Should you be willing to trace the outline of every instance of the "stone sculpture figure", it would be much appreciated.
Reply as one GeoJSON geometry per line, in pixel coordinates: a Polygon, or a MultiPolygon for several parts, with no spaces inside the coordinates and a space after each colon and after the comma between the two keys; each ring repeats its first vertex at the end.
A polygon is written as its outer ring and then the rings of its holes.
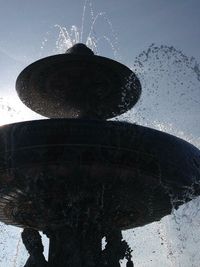
{"type": "Polygon", "coordinates": [[[44,249],[43,246],[39,232],[34,229],[30,228],[25,228],[22,233],[22,239],[25,246],[30,256],[29,257],[24,267],[47,267],[48,265],[48,264],[43,254],[44,249]]]}

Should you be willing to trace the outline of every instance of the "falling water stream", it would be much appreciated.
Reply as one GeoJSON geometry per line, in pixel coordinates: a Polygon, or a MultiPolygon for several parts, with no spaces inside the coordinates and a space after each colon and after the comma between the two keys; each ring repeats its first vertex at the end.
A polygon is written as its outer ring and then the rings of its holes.
{"type": "MultiPolygon", "coordinates": [[[[167,132],[182,138],[195,145],[200,149],[200,139],[198,125],[200,125],[200,89],[200,70],[198,62],[194,58],[190,58],[177,48],[171,46],[151,44],[147,49],[139,54],[129,67],[133,69],[141,80],[143,90],[141,99],[134,109],[115,119],[122,120],[143,125],[167,132]]],[[[161,266],[166,267],[170,266],[175,267],[199,267],[196,263],[200,261],[199,247],[200,243],[200,196],[187,203],[182,205],[178,210],[173,210],[171,215],[165,217],[160,221],[141,227],[122,232],[124,237],[130,245],[133,251],[133,260],[136,267],[156,267],[161,266]]],[[[104,12],[99,13],[95,16],[91,1],[86,1],[83,9],[82,24],[80,28],[73,26],[69,29],[63,26],[55,25],[54,28],[58,34],[55,38],[55,31],[49,32],[42,43],[41,54],[48,45],[52,45],[50,36],[53,34],[56,41],[56,48],[52,49],[53,53],[62,53],[76,42],[85,42],[96,54],[100,54],[98,43],[103,40],[109,44],[115,58],[118,54],[117,38],[110,21],[104,12]],[[111,38],[104,34],[99,38],[95,31],[95,24],[99,20],[103,20],[109,25],[111,38]],[[91,20],[91,25],[87,35],[85,31],[84,26],[87,8],[89,8],[91,20]]],[[[22,267],[27,257],[27,254],[20,239],[20,230],[14,227],[6,226],[0,223],[0,232],[1,236],[0,247],[0,267],[22,267]]],[[[24,120],[23,114],[0,96],[0,111],[1,113],[0,124],[10,123],[16,121],[24,120]]],[[[47,255],[48,244],[45,248],[45,254],[47,255]]],[[[43,242],[47,244],[47,238],[43,242]]],[[[125,266],[123,261],[121,266],[125,266]]],[[[192,190],[188,191],[192,194],[192,190]]]]}

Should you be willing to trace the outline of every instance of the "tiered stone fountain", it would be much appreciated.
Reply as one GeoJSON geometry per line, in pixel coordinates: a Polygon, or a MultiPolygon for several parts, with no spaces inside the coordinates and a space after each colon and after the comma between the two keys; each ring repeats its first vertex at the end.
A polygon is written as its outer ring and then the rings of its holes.
{"type": "Polygon", "coordinates": [[[171,212],[174,198],[176,206],[190,199],[187,189],[193,188],[193,196],[200,194],[199,182],[200,178],[200,151],[189,143],[173,136],[159,131],[129,123],[105,120],[121,114],[132,108],[139,98],[141,91],[141,85],[135,74],[127,67],[113,60],[94,55],[92,51],[83,44],[76,44],[64,54],[52,56],[42,59],[32,64],[22,71],[17,80],[16,87],[19,97],[30,108],[40,114],[51,119],[45,120],[31,121],[6,125],[0,128],[0,220],[5,223],[25,228],[22,238],[31,256],[25,266],[90,267],[105,267],[120,266],[119,262],[122,258],[127,258],[127,266],[133,266],[131,258],[131,250],[126,242],[122,240],[121,230],[137,227],[159,220],[171,212]],[[49,237],[50,243],[48,263],[44,258],[42,245],[38,231],[42,231],[49,237]],[[104,250],[102,246],[103,237],[106,244],[104,250]]]}

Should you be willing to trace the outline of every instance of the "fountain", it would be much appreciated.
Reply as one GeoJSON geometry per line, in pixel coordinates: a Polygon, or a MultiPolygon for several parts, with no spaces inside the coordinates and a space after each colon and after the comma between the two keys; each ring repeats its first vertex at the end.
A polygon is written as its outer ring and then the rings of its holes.
{"type": "Polygon", "coordinates": [[[193,188],[193,196],[200,194],[199,182],[200,178],[200,151],[190,144],[174,136],[142,126],[121,122],[107,120],[123,113],[132,108],[139,98],[141,93],[141,85],[136,75],[127,67],[110,59],[94,55],[92,51],[83,44],[76,44],[64,54],[47,57],[32,64],[22,71],[17,80],[16,87],[19,97],[29,108],[51,119],[17,123],[4,126],[0,128],[0,220],[5,223],[25,228],[22,234],[23,241],[30,255],[26,266],[63,266],[79,267],[84,266],[92,267],[101,266],[119,266],[121,259],[126,258],[128,267],[133,266],[130,247],[122,238],[121,231],[154,222],[171,213],[174,203],[177,207],[185,201],[189,201],[188,188],[193,188]],[[48,263],[44,258],[42,245],[38,231],[45,233],[50,240],[48,263]],[[106,240],[105,249],[102,248],[102,238],[106,240]]]}

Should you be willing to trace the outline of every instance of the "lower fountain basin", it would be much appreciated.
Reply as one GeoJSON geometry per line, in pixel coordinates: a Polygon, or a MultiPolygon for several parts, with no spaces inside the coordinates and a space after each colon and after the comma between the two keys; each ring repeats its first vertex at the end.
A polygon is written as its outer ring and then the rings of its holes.
{"type": "Polygon", "coordinates": [[[94,217],[98,215],[103,228],[113,225],[121,229],[126,229],[144,225],[160,219],[171,212],[173,205],[176,207],[200,193],[200,151],[192,145],[174,136],[149,128],[122,122],[98,121],[71,119],[52,119],[17,123],[0,127],[0,220],[7,224],[44,230],[49,226],[53,227],[85,223],[88,213],[94,217]]]}

